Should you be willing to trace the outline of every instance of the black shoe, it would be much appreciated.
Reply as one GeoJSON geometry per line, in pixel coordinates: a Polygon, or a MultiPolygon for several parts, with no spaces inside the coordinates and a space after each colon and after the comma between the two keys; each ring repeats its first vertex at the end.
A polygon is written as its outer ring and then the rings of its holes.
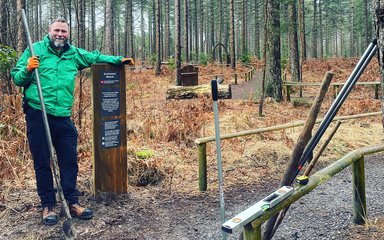
{"type": "Polygon", "coordinates": [[[50,207],[45,207],[43,208],[42,217],[42,221],[45,225],[49,225],[49,226],[57,224],[59,219],[57,214],[54,210],[54,207],[52,206],[50,207]]]}
{"type": "Polygon", "coordinates": [[[78,204],[74,204],[69,206],[69,210],[72,217],[77,218],[84,220],[92,219],[93,217],[93,212],[91,209],[82,207],[78,204]]]}

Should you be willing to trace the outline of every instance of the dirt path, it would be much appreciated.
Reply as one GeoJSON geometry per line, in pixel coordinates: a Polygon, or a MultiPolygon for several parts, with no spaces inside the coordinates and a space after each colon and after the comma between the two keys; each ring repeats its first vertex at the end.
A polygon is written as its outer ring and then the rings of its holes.
{"type": "MultiPolygon", "coordinates": [[[[124,195],[96,199],[91,196],[84,196],[80,201],[95,209],[95,218],[89,221],[74,220],[78,235],[78,239],[142,239],[167,240],[171,239],[186,240],[194,239],[198,240],[221,239],[219,219],[218,196],[217,192],[212,190],[205,193],[191,194],[171,194],[155,187],[131,189],[129,193],[124,195]]],[[[382,170],[384,166],[383,155],[366,156],[366,189],[369,227],[356,227],[352,222],[353,215],[352,208],[351,176],[350,169],[346,169],[324,184],[294,204],[276,234],[275,239],[379,239],[384,236],[384,232],[378,232],[371,224],[377,220],[383,219],[384,213],[382,170]],[[358,231],[359,235],[355,236],[358,231]]],[[[0,204],[0,239],[63,239],[61,228],[62,223],[52,227],[46,227],[40,221],[40,209],[37,205],[38,201],[34,190],[20,190],[9,193],[6,199],[10,199],[4,206],[0,204]]],[[[250,206],[277,188],[278,183],[274,181],[251,186],[241,186],[231,189],[225,188],[226,217],[229,218],[250,206]]],[[[239,231],[227,237],[229,239],[238,239],[239,231]]]]}
{"type": "Polygon", "coordinates": [[[260,97],[261,90],[262,72],[260,71],[256,71],[256,73],[252,79],[250,80],[252,81],[244,82],[240,82],[239,84],[235,85],[231,85],[232,97],[232,99],[236,100],[241,99],[245,100],[254,99],[259,99],[260,97]]]}

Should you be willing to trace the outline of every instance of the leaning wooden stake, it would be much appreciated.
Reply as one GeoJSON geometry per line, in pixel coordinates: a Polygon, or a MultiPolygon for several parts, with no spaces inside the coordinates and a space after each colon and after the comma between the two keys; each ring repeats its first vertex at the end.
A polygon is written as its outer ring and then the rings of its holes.
{"type": "MultiPolygon", "coordinates": [[[[306,146],[311,138],[311,133],[316,121],[317,116],[319,112],[324,98],[334,74],[331,72],[326,72],[325,76],[322,83],[320,90],[317,95],[314,103],[311,108],[310,112],[308,116],[305,124],[291,155],[291,159],[289,163],[288,167],[281,181],[280,186],[291,185],[291,181],[295,174],[297,170],[300,163],[300,159],[303,152],[306,146]]],[[[285,215],[287,209],[280,212],[281,213],[270,218],[266,225],[264,229],[264,239],[271,239],[275,231],[285,215]]]]}

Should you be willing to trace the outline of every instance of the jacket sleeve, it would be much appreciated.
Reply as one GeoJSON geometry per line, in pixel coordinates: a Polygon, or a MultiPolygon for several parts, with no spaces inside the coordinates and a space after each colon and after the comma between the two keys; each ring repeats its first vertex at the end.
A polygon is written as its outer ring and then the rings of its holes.
{"type": "Polygon", "coordinates": [[[110,63],[116,65],[121,65],[121,59],[124,57],[120,56],[116,56],[104,55],[99,52],[100,51],[95,51],[89,52],[83,49],[79,48],[77,48],[77,57],[76,57],[79,68],[81,69],[89,67],[93,64],[98,63],[110,63]]]}
{"type": "Polygon", "coordinates": [[[32,79],[33,75],[31,71],[30,73],[26,68],[27,63],[28,59],[31,55],[31,54],[28,47],[23,53],[17,63],[15,67],[12,69],[11,74],[14,84],[18,86],[24,86],[28,84],[32,79]]]}

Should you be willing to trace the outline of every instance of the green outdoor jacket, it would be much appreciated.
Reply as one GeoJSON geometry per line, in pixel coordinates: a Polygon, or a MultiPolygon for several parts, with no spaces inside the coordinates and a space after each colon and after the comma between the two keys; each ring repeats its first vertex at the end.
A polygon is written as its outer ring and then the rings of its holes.
{"type": "MultiPolygon", "coordinates": [[[[34,43],[33,47],[35,55],[39,57],[39,66],[38,70],[47,114],[59,117],[70,117],[71,111],[74,101],[75,78],[79,70],[89,67],[93,64],[98,63],[108,63],[120,65],[122,56],[112,56],[104,55],[97,51],[89,52],[83,49],[67,44],[64,47],[61,53],[57,52],[50,47],[48,34],[42,41],[34,43]]],[[[25,94],[27,102],[32,108],[41,109],[36,82],[35,74],[27,71],[26,67],[28,59],[31,55],[28,47],[22,55],[14,68],[11,72],[15,85],[25,87],[25,94]]]]}

